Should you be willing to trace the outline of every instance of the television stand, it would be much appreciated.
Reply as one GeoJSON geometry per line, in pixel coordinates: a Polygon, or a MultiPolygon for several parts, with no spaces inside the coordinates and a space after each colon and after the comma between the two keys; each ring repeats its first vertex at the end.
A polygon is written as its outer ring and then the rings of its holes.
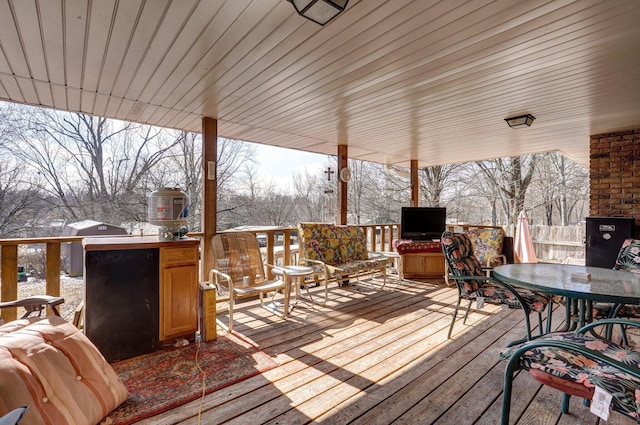
{"type": "Polygon", "coordinates": [[[402,270],[404,278],[411,279],[411,278],[420,279],[431,279],[435,278],[440,279],[444,277],[445,271],[445,261],[440,242],[436,241],[404,240],[399,240],[395,242],[396,251],[402,256],[402,270]]]}
{"type": "Polygon", "coordinates": [[[410,253],[402,254],[402,261],[403,277],[406,279],[411,279],[444,278],[445,270],[445,262],[443,252],[422,252],[420,253],[410,253]]]}

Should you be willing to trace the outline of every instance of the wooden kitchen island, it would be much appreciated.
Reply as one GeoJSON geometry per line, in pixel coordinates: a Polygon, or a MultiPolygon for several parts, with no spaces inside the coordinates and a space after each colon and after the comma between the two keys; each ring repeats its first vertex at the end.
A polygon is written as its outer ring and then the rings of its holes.
{"type": "Polygon", "coordinates": [[[193,339],[197,330],[198,310],[198,274],[199,240],[189,238],[172,241],[161,241],[155,236],[104,237],[86,238],[83,243],[85,258],[84,272],[85,288],[85,333],[110,362],[127,358],[154,351],[161,345],[174,343],[177,338],[193,339]]]}

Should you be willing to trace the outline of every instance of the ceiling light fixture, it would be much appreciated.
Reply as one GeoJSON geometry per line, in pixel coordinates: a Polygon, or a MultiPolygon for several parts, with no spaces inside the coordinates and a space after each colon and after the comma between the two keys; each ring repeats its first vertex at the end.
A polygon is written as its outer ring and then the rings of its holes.
{"type": "Polygon", "coordinates": [[[526,114],[526,115],[509,118],[506,118],[505,120],[511,128],[516,128],[529,127],[535,119],[531,114],[526,114]]]}
{"type": "Polygon", "coordinates": [[[292,3],[298,14],[320,25],[324,25],[331,21],[339,14],[345,10],[348,0],[287,0],[292,3]]]}

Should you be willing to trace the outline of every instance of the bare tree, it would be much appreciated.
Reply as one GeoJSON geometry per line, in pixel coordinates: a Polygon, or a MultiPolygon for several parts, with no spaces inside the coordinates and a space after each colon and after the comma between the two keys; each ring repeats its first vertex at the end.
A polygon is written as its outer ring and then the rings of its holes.
{"type": "Polygon", "coordinates": [[[25,233],[25,229],[32,223],[34,218],[40,215],[42,210],[39,206],[37,193],[33,186],[23,180],[25,173],[23,168],[17,164],[0,159],[0,237],[19,237],[30,236],[25,233]]]}
{"type": "Polygon", "coordinates": [[[456,171],[460,168],[460,164],[447,164],[449,165],[431,166],[418,169],[418,173],[420,182],[421,195],[425,202],[425,206],[430,206],[434,207],[439,206],[443,206],[443,194],[447,186],[452,180],[455,175],[456,171]]]}
{"type": "Polygon", "coordinates": [[[306,171],[302,173],[294,173],[293,184],[296,218],[296,222],[313,222],[322,221],[322,214],[324,194],[323,183],[319,175],[310,173],[306,171]]]}
{"type": "Polygon", "coordinates": [[[492,160],[476,162],[477,166],[487,183],[497,188],[500,202],[506,218],[506,224],[508,225],[516,223],[519,212],[524,210],[526,192],[532,180],[535,169],[541,154],[534,154],[520,157],[516,157],[500,158],[492,160]]]}
{"type": "Polygon", "coordinates": [[[43,109],[24,107],[20,123],[23,130],[10,148],[15,156],[20,156],[36,172],[42,174],[43,190],[49,194],[57,206],[64,209],[66,217],[72,220],[91,218],[98,220],[120,222],[140,219],[147,215],[139,199],[147,194],[140,191],[149,174],[178,142],[179,138],[174,133],[147,126],[142,126],[79,114],[66,113],[43,109]]]}
{"type": "Polygon", "coordinates": [[[588,200],[588,194],[586,182],[588,181],[588,171],[573,161],[558,152],[551,152],[543,155],[538,167],[532,186],[536,188],[535,195],[540,198],[539,204],[542,204],[544,211],[543,215],[545,224],[553,225],[555,220],[559,220],[561,225],[566,225],[573,221],[578,221],[586,212],[581,210],[575,215],[575,209],[580,205],[588,200]]]}
{"type": "Polygon", "coordinates": [[[244,213],[255,198],[253,194],[258,191],[256,178],[257,172],[255,165],[255,147],[248,143],[220,137],[218,141],[217,162],[217,185],[218,225],[223,229],[246,223],[244,213]]]}
{"type": "Polygon", "coordinates": [[[271,181],[262,185],[259,195],[253,197],[249,207],[244,215],[247,219],[246,224],[253,225],[284,226],[289,226],[293,225],[297,218],[296,216],[295,201],[293,196],[277,188],[271,181]]]}

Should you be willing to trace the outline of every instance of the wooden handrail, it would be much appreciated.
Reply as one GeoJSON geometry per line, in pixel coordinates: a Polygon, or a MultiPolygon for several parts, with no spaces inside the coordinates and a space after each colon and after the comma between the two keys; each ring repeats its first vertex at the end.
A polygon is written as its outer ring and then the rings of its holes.
{"type": "MultiPolygon", "coordinates": [[[[23,245],[43,244],[46,248],[46,263],[45,267],[46,289],[46,295],[55,296],[60,296],[61,292],[60,276],[61,268],[61,247],[62,243],[80,242],[84,240],[85,236],[63,236],[61,237],[22,238],[10,238],[0,239],[0,290],[1,294],[0,301],[12,301],[18,299],[18,246],[23,245]]],[[[267,243],[265,249],[266,262],[272,264],[277,260],[281,260],[283,265],[289,265],[292,261],[292,254],[296,253],[291,246],[291,236],[297,232],[297,227],[256,227],[245,230],[255,234],[267,234],[267,243]],[[282,247],[281,256],[276,253],[276,247],[282,247]]],[[[364,228],[367,235],[369,249],[373,251],[393,251],[393,239],[399,236],[399,224],[375,224],[359,225],[364,228]]],[[[17,309],[2,309],[2,318],[6,321],[15,320],[17,316],[17,309]]],[[[204,233],[198,232],[190,232],[188,236],[202,239],[204,233]]]]}

